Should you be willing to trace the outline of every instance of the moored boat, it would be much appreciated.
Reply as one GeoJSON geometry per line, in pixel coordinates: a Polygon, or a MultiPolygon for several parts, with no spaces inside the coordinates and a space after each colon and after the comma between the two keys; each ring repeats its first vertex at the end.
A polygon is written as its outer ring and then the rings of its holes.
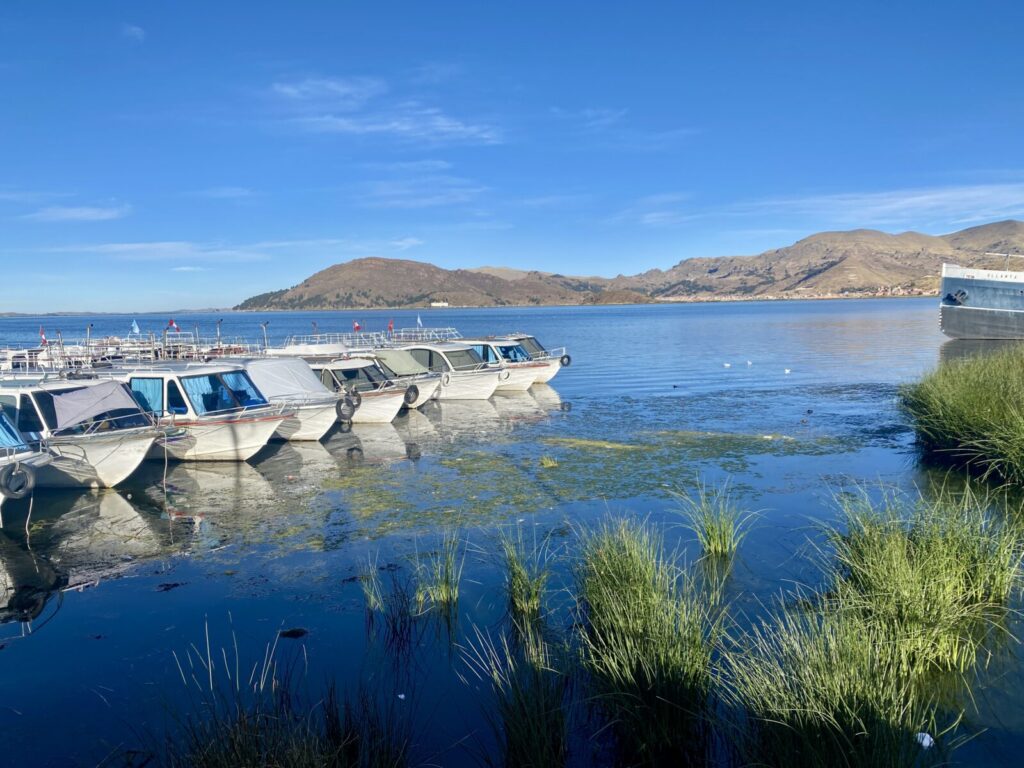
{"type": "Polygon", "coordinates": [[[404,347],[419,363],[431,371],[442,374],[437,399],[442,400],[483,400],[489,398],[501,383],[508,381],[510,374],[507,370],[496,370],[488,367],[477,353],[468,345],[458,342],[415,343],[404,347]]]}
{"type": "Polygon", "coordinates": [[[281,439],[295,441],[319,441],[345,413],[345,404],[334,391],[327,388],[303,359],[281,357],[249,360],[243,363],[245,369],[263,396],[271,403],[280,403],[294,413],[276,429],[275,436],[281,439]]]}
{"type": "Polygon", "coordinates": [[[1024,339],[1024,272],[967,268],[943,263],[940,290],[940,328],[945,335],[957,339],[1024,339]]]}
{"type": "Polygon", "coordinates": [[[414,402],[418,396],[418,391],[410,387],[396,385],[384,376],[370,359],[350,358],[321,363],[315,362],[310,364],[314,372],[326,386],[352,400],[357,407],[347,420],[353,423],[390,423],[402,408],[414,402]]]}

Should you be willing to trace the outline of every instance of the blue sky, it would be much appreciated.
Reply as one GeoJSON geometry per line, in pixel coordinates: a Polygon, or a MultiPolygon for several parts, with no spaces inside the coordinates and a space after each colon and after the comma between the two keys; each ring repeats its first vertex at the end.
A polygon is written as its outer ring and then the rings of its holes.
{"type": "Polygon", "coordinates": [[[865,227],[938,233],[1024,214],[1024,102],[1022,95],[1024,5],[1016,2],[711,3],[172,2],[12,2],[0,8],[0,311],[141,310],[228,306],[258,292],[289,286],[330,264],[369,255],[424,260],[446,267],[493,265],[607,276],[669,266],[687,257],[754,253],[790,243],[817,230],[865,227]]]}

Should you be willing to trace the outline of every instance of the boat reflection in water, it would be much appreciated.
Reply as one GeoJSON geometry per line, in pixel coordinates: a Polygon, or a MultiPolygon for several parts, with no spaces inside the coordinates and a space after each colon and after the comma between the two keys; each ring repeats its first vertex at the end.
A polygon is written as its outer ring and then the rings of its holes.
{"type": "Polygon", "coordinates": [[[940,364],[963,359],[988,355],[1024,344],[1021,340],[971,339],[953,339],[942,344],[939,350],[939,360],[940,364]]]}
{"type": "Polygon", "coordinates": [[[0,621],[30,621],[39,616],[51,596],[64,590],[95,585],[105,579],[118,577],[132,568],[138,561],[186,549],[192,540],[190,527],[182,528],[147,511],[115,490],[75,492],[49,492],[38,494],[31,505],[22,503],[5,509],[5,526],[0,532],[0,621]]]}

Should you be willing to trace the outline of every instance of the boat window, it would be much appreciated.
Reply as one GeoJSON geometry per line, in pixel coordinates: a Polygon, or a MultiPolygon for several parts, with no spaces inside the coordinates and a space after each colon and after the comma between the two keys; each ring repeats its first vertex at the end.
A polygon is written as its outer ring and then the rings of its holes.
{"type": "Polygon", "coordinates": [[[386,383],[386,379],[377,369],[372,366],[366,366],[361,368],[351,369],[334,369],[335,375],[339,377],[339,381],[346,383],[352,383],[357,391],[372,391],[378,388],[382,384],[386,383]]]}
{"type": "Polygon", "coordinates": [[[237,400],[245,407],[254,407],[268,404],[266,400],[261,394],[246,372],[242,371],[232,371],[221,374],[221,378],[230,389],[237,400]]]}
{"type": "Polygon", "coordinates": [[[187,405],[176,382],[170,379],[167,384],[167,408],[169,413],[180,414],[185,414],[188,410],[187,405]]]}
{"type": "Polygon", "coordinates": [[[13,395],[4,395],[0,397],[0,408],[2,408],[3,413],[6,418],[9,419],[12,425],[18,421],[17,397],[13,395]]]}
{"type": "Polygon", "coordinates": [[[519,344],[532,356],[546,353],[546,349],[539,343],[535,337],[529,336],[518,339],[519,344]]]}
{"type": "Polygon", "coordinates": [[[424,349],[414,349],[409,351],[411,355],[415,360],[418,363],[426,368],[433,370],[431,363],[431,351],[424,349]]]}
{"type": "Polygon", "coordinates": [[[396,375],[402,376],[409,375],[418,375],[427,373],[427,367],[416,359],[410,352],[403,350],[379,350],[377,356],[378,362],[385,374],[392,378],[396,375]]]}
{"type": "Polygon", "coordinates": [[[491,363],[499,362],[498,358],[491,346],[488,344],[476,344],[471,347],[481,358],[485,362],[490,364],[491,363]]]}
{"type": "Polygon", "coordinates": [[[20,398],[17,426],[20,432],[27,434],[31,433],[42,434],[45,430],[45,426],[40,418],[35,406],[30,397],[26,394],[22,394],[20,398]]]}
{"type": "Polygon", "coordinates": [[[131,377],[129,382],[132,393],[142,409],[150,413],[162,414],[164,410],[163,395],[163,380],[159,378],[151,378],[131,377]]]}
{"type": "Polygon", "coordinates": [[[333,391],[336,391],[339,386],[339,382],[338,381],[330,369],[324,368],[320,373],[321,382],[322,382],[324,386],[333,391]]]}
{"type": "Polygon", "coordinates": [[[471,370],[480,366],[484,362],[480,355],[471,349],[460,349],[449,351],[447,354],[448,361],[455,370],[471,370]]]}
{"type": "Polygon", "coordinates": [[[10,449],[27,449],[25,441],[8,418],[7,413],[7,398],[4,398],[4,411],[0,416],[0,447],[10,449]]]}
{"type": "Polygon", "coordinates": [[[506,361],[515,362],[528,362],[531,360],[530,356],[524,348],[518,344],[512,345],[501,345],[498,348],[502,356],[506,361]]]}
{"type": "Polygon", "coordinates": [[[228,410],[235,410],[241,407],[239,402],[221,378],[215,374],[207,374],[182,377],[180,380],[194,411],[199,415],[228,410]]]}

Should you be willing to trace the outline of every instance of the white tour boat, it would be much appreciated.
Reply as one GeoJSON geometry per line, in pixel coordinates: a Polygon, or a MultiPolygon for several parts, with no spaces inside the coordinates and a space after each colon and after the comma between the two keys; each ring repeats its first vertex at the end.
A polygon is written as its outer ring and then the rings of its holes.
{"type": "Polygon", "coordinates": [[[432,372],[421,364],[405,349],[379,348],[371,351],[353,353],[352,358],[371,360],[385,377],[396,384],[407,388],[406,402],[409,409],[418,409],[437,395],[441,384],[441,374],[432,372]],[[411,391],[415,397],[410,396],[411,391]]]}
{"type": "Polygon", "coordinates": [[[547,360],[532,360],[531,356],[519,343],[506,338],[485,338],[483,339],[465,339],[460,342],[471,346],[489,367],[509,370],[509,378],[498,386],[498,391],[511,391],[520,392],[528,390],[537,381],[546,381],[550,378],[548,370],[551,365],[558,366],[557,361],[547,360]]]}
{"type": "Polygon", "coordinates": [[[0,505],[4,499],[22,499],[34,489],[39,471],[51,463],[52,455],[38,444],[31,444],[17,429],[4,412],[0,410],[0,505]]]}
{"type": "Polygon", "coordinates": [[[309,363],[313,371],[318,376],[325,386],[339,393],[344,393],[346,400],[352,401],[356,407],[348,420],[354,423],[390,423],[404,407],[417,399],[418,391],[410,387],[398,386],[385,377],[371,360],[355,358],[320,363],[316,362],[309,363]]]}
{"type": "Polygon", "coordinates": [[[349,413],[346,408],[350,407],[332,390],[327,388],[303,359],[282,357],[247,360],[243,364],[250,377],[264,397],[271,403],[283,404],[295,413],[278,427],[275,436],[284,440],[301,441],[319,441],[339,419],[349,413]]]}
{"type": "Polygon", "coordinates": [[[509,371],[490,368],[470,346],[459,342],[441,342],[421,343],[404,346],[418,362],[429,370],[441,374],[441,382],[438,394],[438,400],[481,400],[489,398],[502,383],[506,383],[510,377],[509,371]]]}
{"type": "MultiPolygon", "coordinates": [[[[167,441],[165,449],[170,458],[191,461],[246,461],[262,449],[285,420],[293,416],[293,411],[283,404],[268,402],[241,365],[225,363],[189,364],[178,363],[165,366],[155,366],[121,370],[112,374],[126,382],[143,408],[158,417],[160,423],[188,429],[188,440],[167,441]]],[[[157,446],[153,458],[163,458],[164,448],[157,446]]]]}
{"type": "Polygon", "coordinates": [[[38,485],[46,487],[71,487],[104,488],[117,486],[135,471],[157,441],[165,436],[165,430],[158,428],[153,418],[141,408],[125,385],[119,381],[91,379],[21,379],[0,380],[0,404],[20,432],[31,440],[44,440],[54,459],[38,473],[38,485]]]}
{"type": "Polygon", "coordinates": [[[512,333],[504,337],[521,345],[529,354],[532,360],[549,362],[549,366],[546,372],[537,378],[536,383],[547,383],[557,374],[562,367],[567,367],[571,364],[572,360],[565,347],[546,349],[533,335],[522,333],[512,333]]]}

